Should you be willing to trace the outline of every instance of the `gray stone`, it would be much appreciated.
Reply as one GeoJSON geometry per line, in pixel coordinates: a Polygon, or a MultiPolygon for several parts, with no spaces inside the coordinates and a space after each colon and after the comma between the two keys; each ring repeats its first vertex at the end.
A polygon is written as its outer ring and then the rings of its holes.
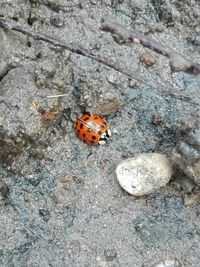
{"type": "Polygon", "coordinates": [[[155,264],[150,267],[182,267],[183,265],[176,259],[165,259],[167,260],[163,260],[158,263],[155,264]]]}
{"type": "Polygon", "coordinates": [[[144,153],[132,158],[127,159],[123,161],[117,166],[116,171],[117,178],[120,184],[124,190],[133,195],[138,196],[142,196],[156,191],[161,187],[166,185],[169,181],[172,175],[172,171],[169,160],[164,155],[155,153],[144,153]]]}

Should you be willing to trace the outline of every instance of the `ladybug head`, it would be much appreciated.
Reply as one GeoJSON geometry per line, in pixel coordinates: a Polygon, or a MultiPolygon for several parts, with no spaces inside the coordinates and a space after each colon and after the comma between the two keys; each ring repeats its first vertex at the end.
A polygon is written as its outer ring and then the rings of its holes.
{"type": "Polygon", "coordinates": [[[101,134],[100,138],[98,143],[101,145],[104,145],[105,144],[108,139],[109,141],[109,139],[111,135],[111,131],[112,130],[108,129],[106,131],[101,134]]]}

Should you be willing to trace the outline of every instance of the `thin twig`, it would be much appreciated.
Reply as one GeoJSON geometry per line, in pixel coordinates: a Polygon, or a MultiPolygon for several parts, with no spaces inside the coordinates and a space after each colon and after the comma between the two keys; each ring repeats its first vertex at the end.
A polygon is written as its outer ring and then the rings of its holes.
{"type": "Polygon", "coordinates": [[[50,95],[46,97],[48,98],[56,98],[60,97],[67,96],[67,94],[61,94],[57,95],[50,95]]]}
{"type": "Polygon", "coordinates": [[[116,64],[107,58],[100,56],[95,54],[89,50],[82,47],[75,47],[63,41],[49,36],[44,34],[32,31],[25,29],[20,26],[15,24],[16,23],[8,23],[5,19],[1,18],[0,19],[0,27],[5,30],[11,30],[19,32],[23,34],[31,37],[37,40],[40,40],[51,44],[51,45],[63,48],[72,52],[86,57],[92,59],[105,65],[131,78],[136,80],[142,84],[147,85],[148,85],[148,80],[146,84],[144,78],[139,78],[138,75],[135,75],[127,70],[126,71],[123,67],[116,64]]]}
{"type": "Polygon", "coordinates": [[[193,101],[190,97],[176,94],[170,89],[166,87],[164,88],[168,90],[167,92],[163,92],[162,88],[163,86],[157,82],[157,86],[155,85],[150,85],[151,81],[147,80],[146,79],[142,77],[142,78],[130,71],[126,68],[116,63],[105,57],[98,55],[95,54],[89,50],[82,47],[75,47],[63,41],[49,36],[44,34],[25,29],[15,23],[7,22],[4,18],[0,18],[0,27],[4,30],[11,30],[19,32],[23,34],[31,37],[37,40],[40,40],[48,43],[54,46],[60,47],[70,51],[77,54],[81,55],[85,57],[101,63],[117,71],[122,74],[126,75],[128,77],[137,81],[146,86],[148,86],[157,91],[161,94],[166,97],[169,96],[179,100],[184,101],[196,106],[199,106],[199,103],[193,101]]]}
{"type": "Polygon", "coordinates": [[[130,41],[138,40],[143,46],[148,48],[168,58],[170,67],[173,72],[183,71],[192,75],[200,75],[200,65],[194,63],[187,59],[186,59],[180,54],[176,52],[170,48],[159,43],[154,40],[143,35],[135,32],[133,29],[128,29],[123,26],[112,22],[106,21],[102,23],[101,30],[112,33],[113,34],[119,36],[125,41],[127,41],[132,40],[130,41]]]}

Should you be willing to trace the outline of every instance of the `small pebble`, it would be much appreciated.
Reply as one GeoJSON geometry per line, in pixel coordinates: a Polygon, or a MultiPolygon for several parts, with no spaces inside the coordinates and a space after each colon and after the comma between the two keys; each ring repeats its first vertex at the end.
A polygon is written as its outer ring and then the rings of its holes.
{"type": "Polygon", "coordinates": [[[152,122],[155,126],[156,125],[163,123],[164,119],[162,115],[158,113],[157,113],[153,115],[152,118],[152,122]]]}
{"type": "Polygon", "coordinates": [[[27,175],[26,177],[29,182],[34,186],[38,186],[41,180],[42,180],[42,176],[40,175],[35,175],[29,174],[31,175],[27,175]]]}
{"type": "Polygon", "coordinates": [[[51,14],[50,20],[51,24],[58,28],[63,27],[64,25],[64,19],[61,14],[57,13],[52,13],[54,14],[51,14]]]}
{"type": "Polygon", "coordinates": [[[108,83],[109,82],[112,84],[118,84],[119,82],[119,76],[115,74],[111,74],[107,76],[108,83]]]}
{"type": "Polygon", "coordinates": [[[114,98],[112,99],[111,99],[91,108],[90,112],[94,114],[100,114],[102,116],[107,116],[113,114],[114,114],[119,110],[120,106],[120,100],[119,102],[118,98],[114,98]]]}
{"type": "Polygon", "coordinates": [[[139,84],[136,80],[130,79],[128,85],[128,86],[132,88],[136,88],[140,85],[139,84]]]}
{"type": "Polygon", "coordinates": [[[165,186],[169,182],[172,175],[172,169],[169,161],[165,155],[154,153],[144,153],[132,158],[127,159],[123,161],[117,166],[116,171],[117,178],[120,184],[124,190],[133,195],[137,196],[141,196],[152,193],[159,189],[161,187],[165,186]]]}
{"type": "Polygon", "coordinates": [[[39,214],[44,221],[48,221],[50,218],[50,214],[48,210],[46,209],[39,209],[39,214]]]}
{"type": "Polygon", "coordinates": [[[149,67],[154,65],[156,61],[154,57],[149,53],[147,52],[145,52],[141,54],[139,58],[141,62],[145,64],[145,65],[149,67]]]}
{"type": "Polygon", "coordinates": [[[152,267],[183,267],[183,265],[176,259],[165,259],[167,260],[163,260],[151,266],[152,267]]]}

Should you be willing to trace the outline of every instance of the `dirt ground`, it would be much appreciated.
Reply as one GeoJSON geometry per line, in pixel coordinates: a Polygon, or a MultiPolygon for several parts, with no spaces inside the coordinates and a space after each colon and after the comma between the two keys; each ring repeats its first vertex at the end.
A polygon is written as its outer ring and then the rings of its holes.
{"type": "Polygon", "coordinates": [[[151,51],[136,43],[125,43],[100,30],[102,20],[108,19],[121,24],[172,48],[194,62],[200,62],[200,7],[198,1],[146,0],[124,1],[116,0],[86,1],[46,0],[0,0],[0,16],[25,28],[57,38],[71,45],[84,47],[119,64],[145,80],[142,84],[104,65],[82,56],[12,31],[0,31],[0,167],[0,266],[11,267],[62,267],[66,266],[111,267],[149,267],[164,259],[177,259],[179,266],[196,267],[200,266],[200,205],[186,206],[184,202],[185,192],[177,189],[171,184],[148,196],[137,198],[123,191],[116,178],[115,169],[120,161],[143,152],[158,152],[170,156],[175,143],[176,131],[180,121],[200,116],[200,108],[170,96],[163,97],[162,93],[172,89],[179,95],[188,96],[198,103],[199,99],[200,78],[182,72],[174,73],[170,70],[168,59],[151,51]],[[79,140],[75,134],[74,125],[76,120],[83,112],[97,109],[103,113],[108,103],[113,103],[106,117],[112,131],[112,139],[104,146],[91,146],[79,140]],[[148,67],[138,59],[144,51],[149,53],[155,58],[155,65],[148,67]],[[41,121],[41,112],[57,112],[56,121],[41,121]],[[161,123],[154,123],[153,118],[158,115],[163,118],[161,123]],[[65,97],[55,98],[48,97],[64,93],[65,97]],[[155,91],[156,86],[161,89],[155,91]]]}

